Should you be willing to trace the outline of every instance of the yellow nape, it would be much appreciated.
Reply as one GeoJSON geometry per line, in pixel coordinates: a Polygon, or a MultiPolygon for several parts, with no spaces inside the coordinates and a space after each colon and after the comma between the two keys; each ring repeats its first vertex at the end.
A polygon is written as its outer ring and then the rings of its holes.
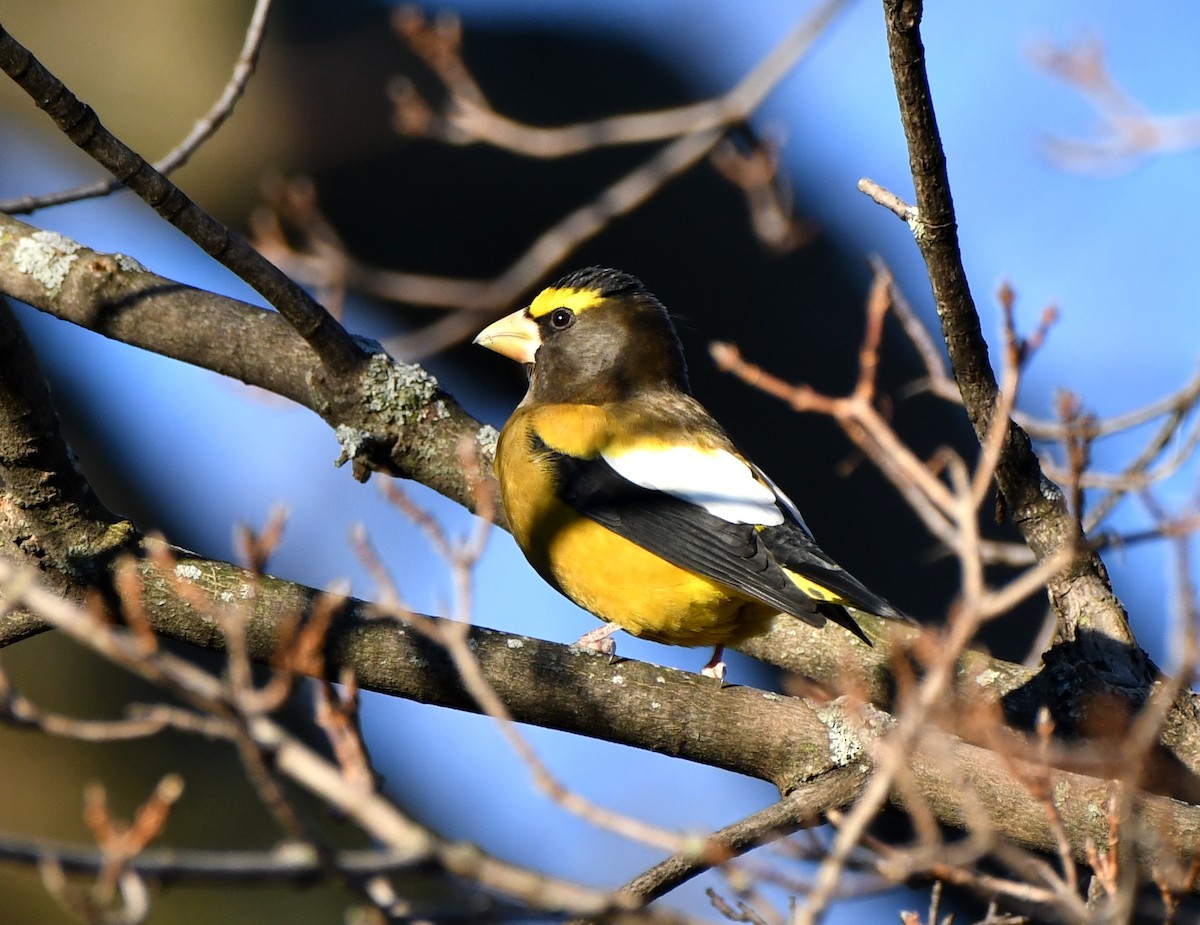
{"type": "Polygon", "coordinates": [[[597,291],[589,289],[559,288],[550,287],[542,291],[532,302],[529,307],[529,315],[537,320],[558,308],[567,308],[579,313],[598,304],[605,300],[597,291]]]}

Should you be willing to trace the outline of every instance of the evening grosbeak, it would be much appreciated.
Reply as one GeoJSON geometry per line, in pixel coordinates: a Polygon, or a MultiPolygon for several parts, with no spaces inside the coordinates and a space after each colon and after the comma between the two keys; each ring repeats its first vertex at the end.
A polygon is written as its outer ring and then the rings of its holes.
{"type": "Polygon", "coordinates": [[[723,678],[722,648],[759,632],[780,611],[820,628],[829,618],[871,644],[844,605],[885,617],[907,620],[902,613],[851,576],[819,548],[795,506],[765,473],[739,453],[725,432],[690,393],[683,352],[666,309],[636,278],[617,270],[593,267],[573,272],[539,294],[530,305],[486,327],[474,341],[526,366],[529,389],[500,434],[495,461],[504,511],[516,542],[544,580],[606,623],[580,639],[579,644],[612,652],[610,634],[619,629],[662,643],[716,648],[703,674],[723,678]]]}

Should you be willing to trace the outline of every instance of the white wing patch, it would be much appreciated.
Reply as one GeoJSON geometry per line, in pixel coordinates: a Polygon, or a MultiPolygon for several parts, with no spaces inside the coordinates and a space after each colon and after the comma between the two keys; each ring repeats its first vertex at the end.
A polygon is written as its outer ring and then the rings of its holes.
{"type": "Polygon", "coordinates": [[[661,491],[698,506],[727,522],[773,526],[782,524],[785,518],[772,488],[755,478],[754,470],[743,461],[727,451],[678,446],[647,448],[636,448],[602,455],[603,459],[622,477],[644,488],[661,491]]]}

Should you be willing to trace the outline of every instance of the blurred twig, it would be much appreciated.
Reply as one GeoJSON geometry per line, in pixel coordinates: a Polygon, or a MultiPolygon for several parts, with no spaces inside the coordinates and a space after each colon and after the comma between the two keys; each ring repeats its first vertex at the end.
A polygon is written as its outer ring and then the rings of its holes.
{"type": "Polygon", "coordinates": [[[404,8],[394,16],[397,29],[443,83],[448,94],[445,114],[437,114],[404,78],[391,87],[399,130],[457,144],[480,141],[529,156],[565,156],[613,144],[665,142],[652,156],[540,234],[506,270],[488,281],[397,271],[369,265],[349,255],[315,205],[315,194],[304,180],[276,188],[268,209],[260,210],[253,219],[255,245],[290,274],[325,291],[335,303],[347,289],[414,306],[451,309],[450,313],[416,332],[389,341],[386,346],[399,357],[420,358],[459,341],[479,328],[484,316],[506,309],[583,243],[652,197],[665,185],[711,153],[720,171],[745,192],[752,221],[769,247],[793,247],[811,235],[791,214],[772,149],[759,146],[744,154],[719,144],[729,129],[741,125],[804,54],[842,8],[846,0],[825,0],[740,82],[724,94],[702,103],[554,128],[527,126],[493,111],[461,55],[461,25],[453,15],[429,21],[416,8],[404,8]]]}
{"type": "MultiPolygon", "coordinates": [[[[539,908],[586,916],[631,908],[629,898],[592,890],[500,861],[475,847],[446,841],[407,817],[392,802],[374,789],[367,792],[343,774],[342,769],[293,736],[264,713],[243,715],[238,706],[240,699],[227,679],[218,678],[172,654],[162,651],[146,653],[132,631],[104,622],[93,613],[45,590],[31,574],[0,558],[0,583],[6,603],[33,607],[64,634],[130,672],[175,693],[221,720],[222,736],[235,742],[244,738],[254,750],[269,758],[271,776],[289,779],[356,823],[363,831],[395,855],[398,863],[435,865],[446,872],[528,902],[539,908]]],[[[348,872],[336,870],[336,854],[328,853],[326,866],[333,874],[351,879],[348,872]]],[[[305,841],[321,855],[324,849],[307,837],[305,841]]]]}
{"type": "Polygon", "coordinates": [[[636,144],[724,130],[745,120],[802,57],[843,8],[846,0],[824,0],[737,84],[723,94],[701,102],[669,109],[622,115],[559,127],[539,127],[517,122],[494,111],[461,57],[461,23],[449,14],[429,22],[416,7],[402,7],[393,17],[395,29],[443,83],[449,97],[443,113],[439,113],[418,95],[410,80],[402,78],[394,82],[390,90],[396,110],[395,125],[402,134],[430,137],[454,144],[486,143],[527,156],[545,158],[568,156],[606,146],[636,144]]]}
{"type": "Polygon", "coordinates": [[[1059,79],[1075,90],[1091,105],[1100,120],[1093,137],[1088,139],[1074,139],[1052,134],[1045,142],[1046,152],[1061,165],[1074,170],[1112,171],[1132,168],[1149,157],[1194,149],[1200,145],[1200,114],[1194,113],[1172,116],[1155,115],[1119,85],[1108,69],[1103,46],[1099,40],[1089,37],[1071,47],[1059,48],[1047,42],[1036,43],[1028,52],[1034,64],[1046,73],[1059,79]]]}
{"type": "MultiPolygon", "coordinates": [[[[227,83],[208,111],[195,124],[187,136],[165,156],[154,164],[155,168],[166,177],[188,162],[204,143],[216,133],[233,112],[256,68],[270,10],[272,0],[257,0],[246,30],[243,46],[227,83]]],[[[18,197],[0,202],[0,211],[12,214],[26,214],[44,208],[104,196],[124,187],[119,180],[109,179],[53,193],[18,197]]]]}
{"type": "Polygon", "coordinates": [[[51,119],[63,134],[150,205],[161,217],[187,235],[203,251],[244,280],[276,308],[313,349],[329,372],[341,378],[358,372],[368,362],[368,354],[321,305],[227,227],[191,200],[173,183],[103,125],[92,108],[81,101],[28,50],[0,25],[0,67],[51,119]]]}
{"type": "Polygon", "coordinates": [[[695,850],[696,841],[599,805],[565,785],[554,775],[516,725],[511,712],[488,679],[471,648],[469,637],[474,569],[486,538],[487,522],[480,520],[474,537],[452,542],[434,517],[417,505],[395,484],[388,484],[384,490],[392,503],[423,530],[433,548],[451,568],[455,589],[454,619],[437,621],[413,612],[402,603],[394,580],[361,533],[353,539],[358,556],[378,586],[376,607],[381,615],[401,620],[445,648],[452,659],[464,685],[481,711],[495,722],[505,740],[528,769],[538,790],[560,807],[595,826],[639,842],[673,852],[695,850]]]}

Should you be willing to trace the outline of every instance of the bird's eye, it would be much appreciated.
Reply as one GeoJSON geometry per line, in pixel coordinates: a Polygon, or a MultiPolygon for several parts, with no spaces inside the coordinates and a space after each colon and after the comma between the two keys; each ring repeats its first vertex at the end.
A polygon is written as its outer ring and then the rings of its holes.
{"type": "Polygon", "coordinates": [[[550,326],[556,330],[563,330],[571,326],[575,320],[575,313],[570,309],[561,307],[554,310],[550,316],[550,326]]]}

